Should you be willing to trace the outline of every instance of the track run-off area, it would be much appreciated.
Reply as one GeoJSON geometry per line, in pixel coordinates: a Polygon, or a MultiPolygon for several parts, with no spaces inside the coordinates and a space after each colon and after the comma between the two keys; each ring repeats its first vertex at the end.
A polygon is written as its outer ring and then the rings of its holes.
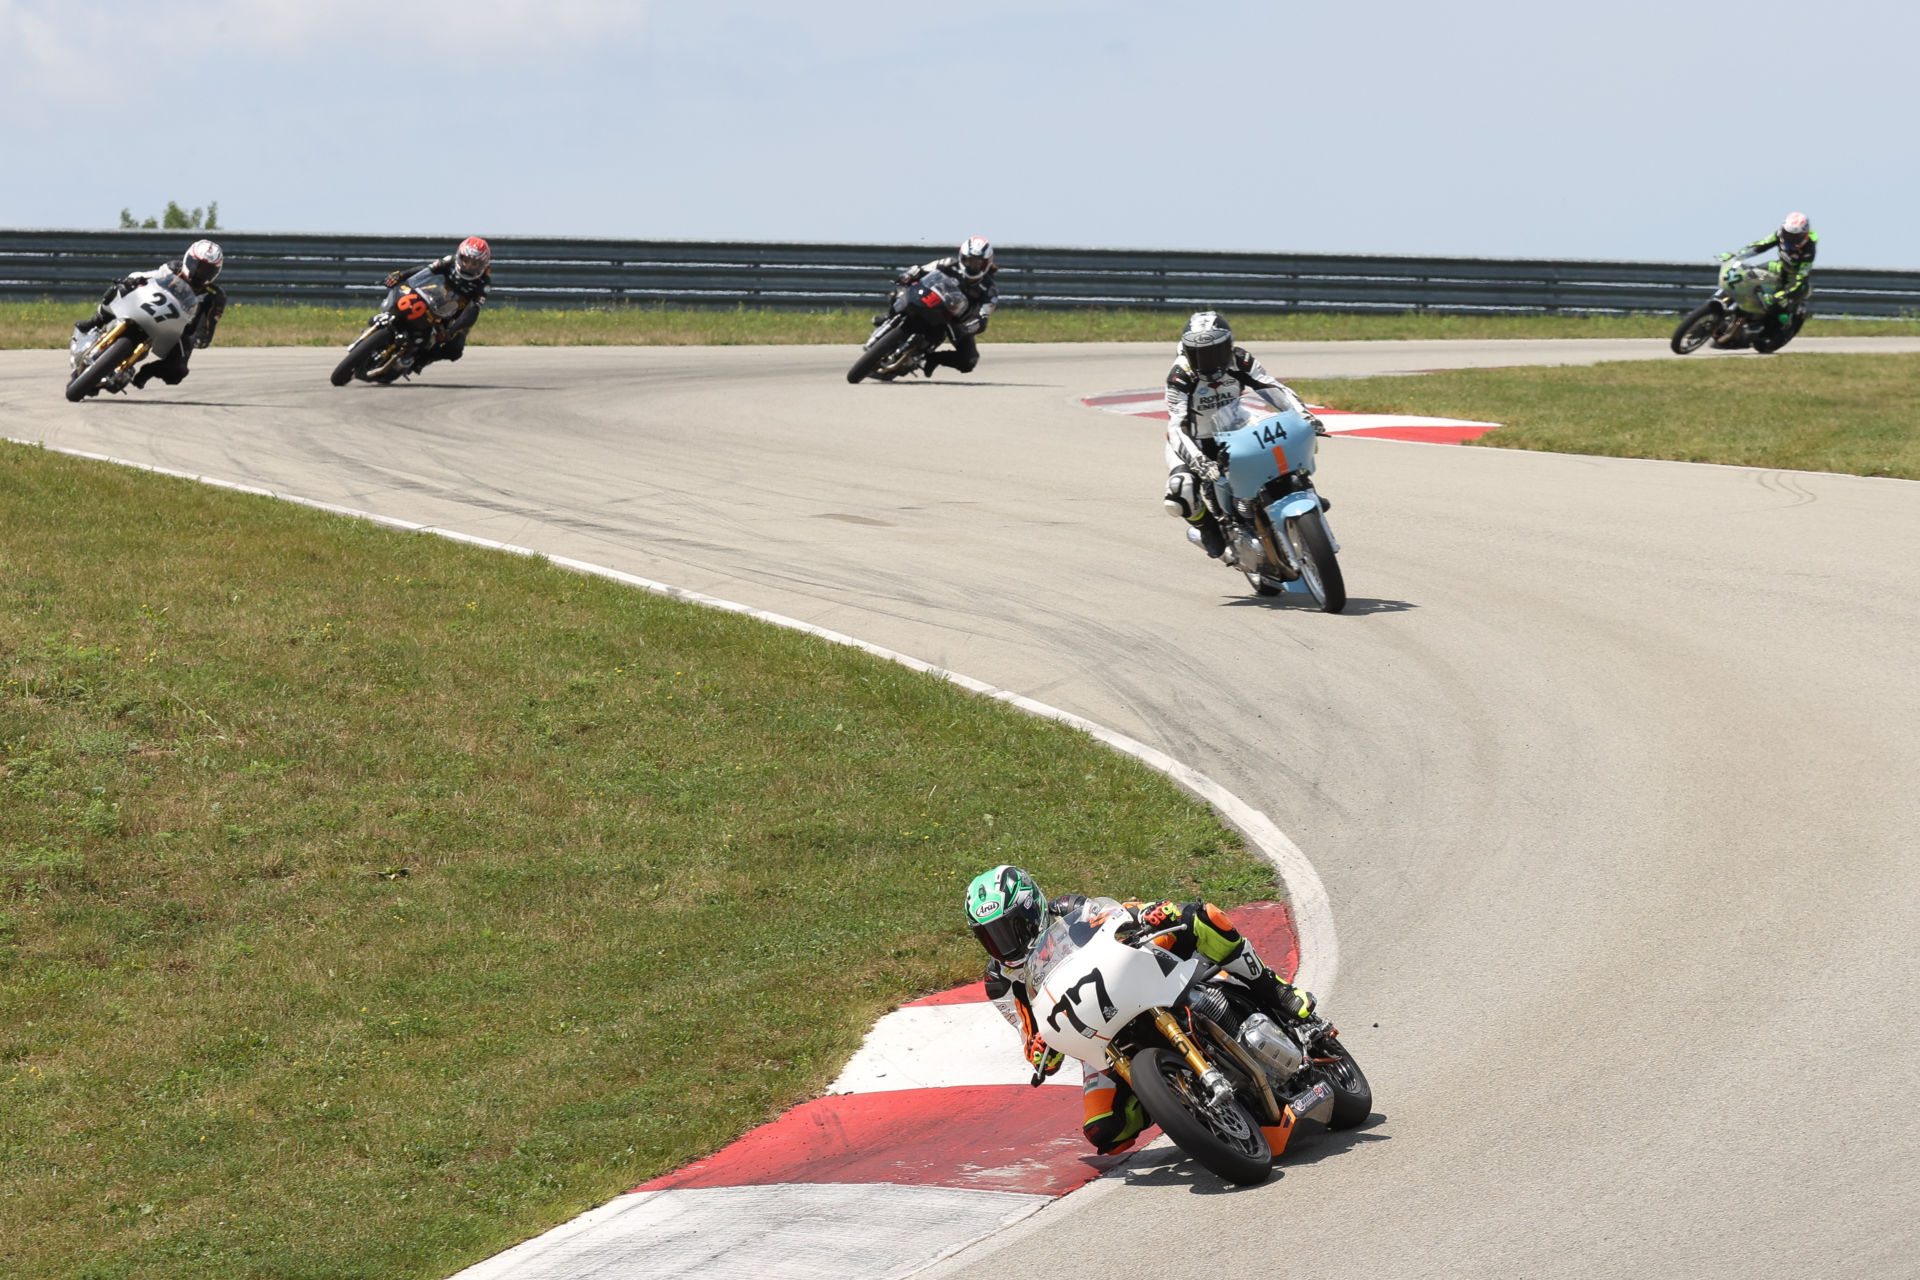
{"type": "MultiPolygon", "coordinates": [[[[1320,994],[1373,1082],[1377,1115],[1364,1129],[1301,1141],[1262,1188],[1232,1191],[1189,1161],[1155,1153],[942,1264],[937,1274],[1048,1278],[1096,1267],[1106,1275],[1796,1276],[1911,1274],[1920,1246],[1920,1023],[1911,1010],[1920,972],[1920,485],[1903,481],[1342,438],[1322,441],[1319,469],[1353,603],[1338,617],[1254,599],[1240,577],[1208,563],[1161,510],[1163,424],[1084,408],[1084,396],[1158,382],[1172,345],[987,346],[974,376],[847,386],[853,348],[479,348],[407,385],[328,387],[335,349],[208,350],[183,386],[67,406],[62,351],[0,352],[0,434],[250,484],[608,566],[853,635],[1111,726],[1207,774],[1272,818],[1311,858],[1330,894],[1341,947],[1338,987],[1320,994]]],[[[1660,341],[1249,344],[1281,378],[1669,356],[1660,341]]],[[[1796,342],[1794,351],[1920,349],[1905,339],[1796,342]]],[[[1048,885],[1049,891],[1127,892],[1127,885],[1048,885]]]]}

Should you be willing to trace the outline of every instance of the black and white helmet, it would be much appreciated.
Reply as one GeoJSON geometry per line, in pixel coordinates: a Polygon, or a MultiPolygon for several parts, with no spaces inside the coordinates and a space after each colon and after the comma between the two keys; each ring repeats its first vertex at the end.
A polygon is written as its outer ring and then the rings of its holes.
{"type": "Polygon", "coordinates": [[[1200,311],[1190,316],[1181,339],[1181,349],[1193,371],[1204,376],[1226,372],[1230,365],[1234,348],[1233,334],[1225,319],[1216,311],[1200,311]]]}
{"type": "Polygon", "coordinates": [[[193,243],[182,257],[181,273],[195,288],[203,288],[212,283],[219,274],[223,265],[223,252],[219,245],[211,240],[202,239],[193,243]]]}
{"type": "Polygon", "coordinates": [[[989,241],[982,237],[972,236],[961,243],[957,255],[962,274],[968,280],[978,280],[984,277],[994,264],[994,253],[989,241]]]}

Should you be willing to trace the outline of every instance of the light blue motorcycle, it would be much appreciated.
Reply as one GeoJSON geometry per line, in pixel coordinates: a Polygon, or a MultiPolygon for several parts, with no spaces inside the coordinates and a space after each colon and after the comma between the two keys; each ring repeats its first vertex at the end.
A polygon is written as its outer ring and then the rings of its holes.
{"type": "MultiPolygon", "coordinates": [[[[1295,409],[1252,421],[1232,431],[1218,435],[1219,460],[1202,479],[1212,479],[1209,506],[1221,524],[1227,543],[1221,561],[1244,574],[1254,591],[1263,596],[1302,594],[1327,613],[1338,613],[1346,607],[1347,593],[1337,558],[1338,547],[1325,514],[1330,505],[1314,488],[1312,477],[1316,464],[1317,438],[1311,424],[1295,409]]],[[[1190,540],[1200,542],[1199,531],[1189,530],[1190,540]]]]}

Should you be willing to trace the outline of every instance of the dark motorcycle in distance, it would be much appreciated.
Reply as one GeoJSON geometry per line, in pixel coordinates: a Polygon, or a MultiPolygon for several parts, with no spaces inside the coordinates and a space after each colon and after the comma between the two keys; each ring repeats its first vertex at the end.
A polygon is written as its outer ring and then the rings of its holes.
{"type": "Polygon", "coordinates": [[[441,326],[456,317],[466,305],[449,287],[445,278],[425,267],[404,282],[390,288],[380,310],[334,370],[330,378],[333,386],[344,386],[353,378],[386,384],[413,371],[422,355],[440,340],[441,326]]]}
{"type": "Polygon", "coordinates": [[[952,339],[953,324],[968,311],[969,301],[959,281],[944,271],[935,270],[894,291],[889,312],[868,338],[864,350],[847,373],[848,383],[856,384],[869,376],[889,381],[915,369],[927,352],[952,339]]]}
{"type": "Polygon", "coordinates": [[[1800,330],[1810,313],[1804,304],[1794,304],[1784,321],[1775,318],[1779,313],[1770,303],[1780,288],[1780,272],[1777,262],[1760,263],[1729,256],[1720,266],[1718,290],[1707,302],[1684,317],[1672,335],[1670,346],[1674,354],[1687,355],[1707,345],[1724,350],[1750,348],[1760,354],[1771,354],[1787,344],[1800,330]]]}

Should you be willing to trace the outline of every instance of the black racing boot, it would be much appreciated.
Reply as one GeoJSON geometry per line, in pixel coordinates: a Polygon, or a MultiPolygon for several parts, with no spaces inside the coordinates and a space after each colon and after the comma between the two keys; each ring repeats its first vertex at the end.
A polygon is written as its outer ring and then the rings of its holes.
{"type": "Polygon", "coordinates": [[[1208,556],[1217,559],[1223,555],[1226,549],[1226,541],[1217,518],[1210,513],[1205,513],[1202,519],[1193,523],[1199,532],[1202,546],[1208,556]]]}

